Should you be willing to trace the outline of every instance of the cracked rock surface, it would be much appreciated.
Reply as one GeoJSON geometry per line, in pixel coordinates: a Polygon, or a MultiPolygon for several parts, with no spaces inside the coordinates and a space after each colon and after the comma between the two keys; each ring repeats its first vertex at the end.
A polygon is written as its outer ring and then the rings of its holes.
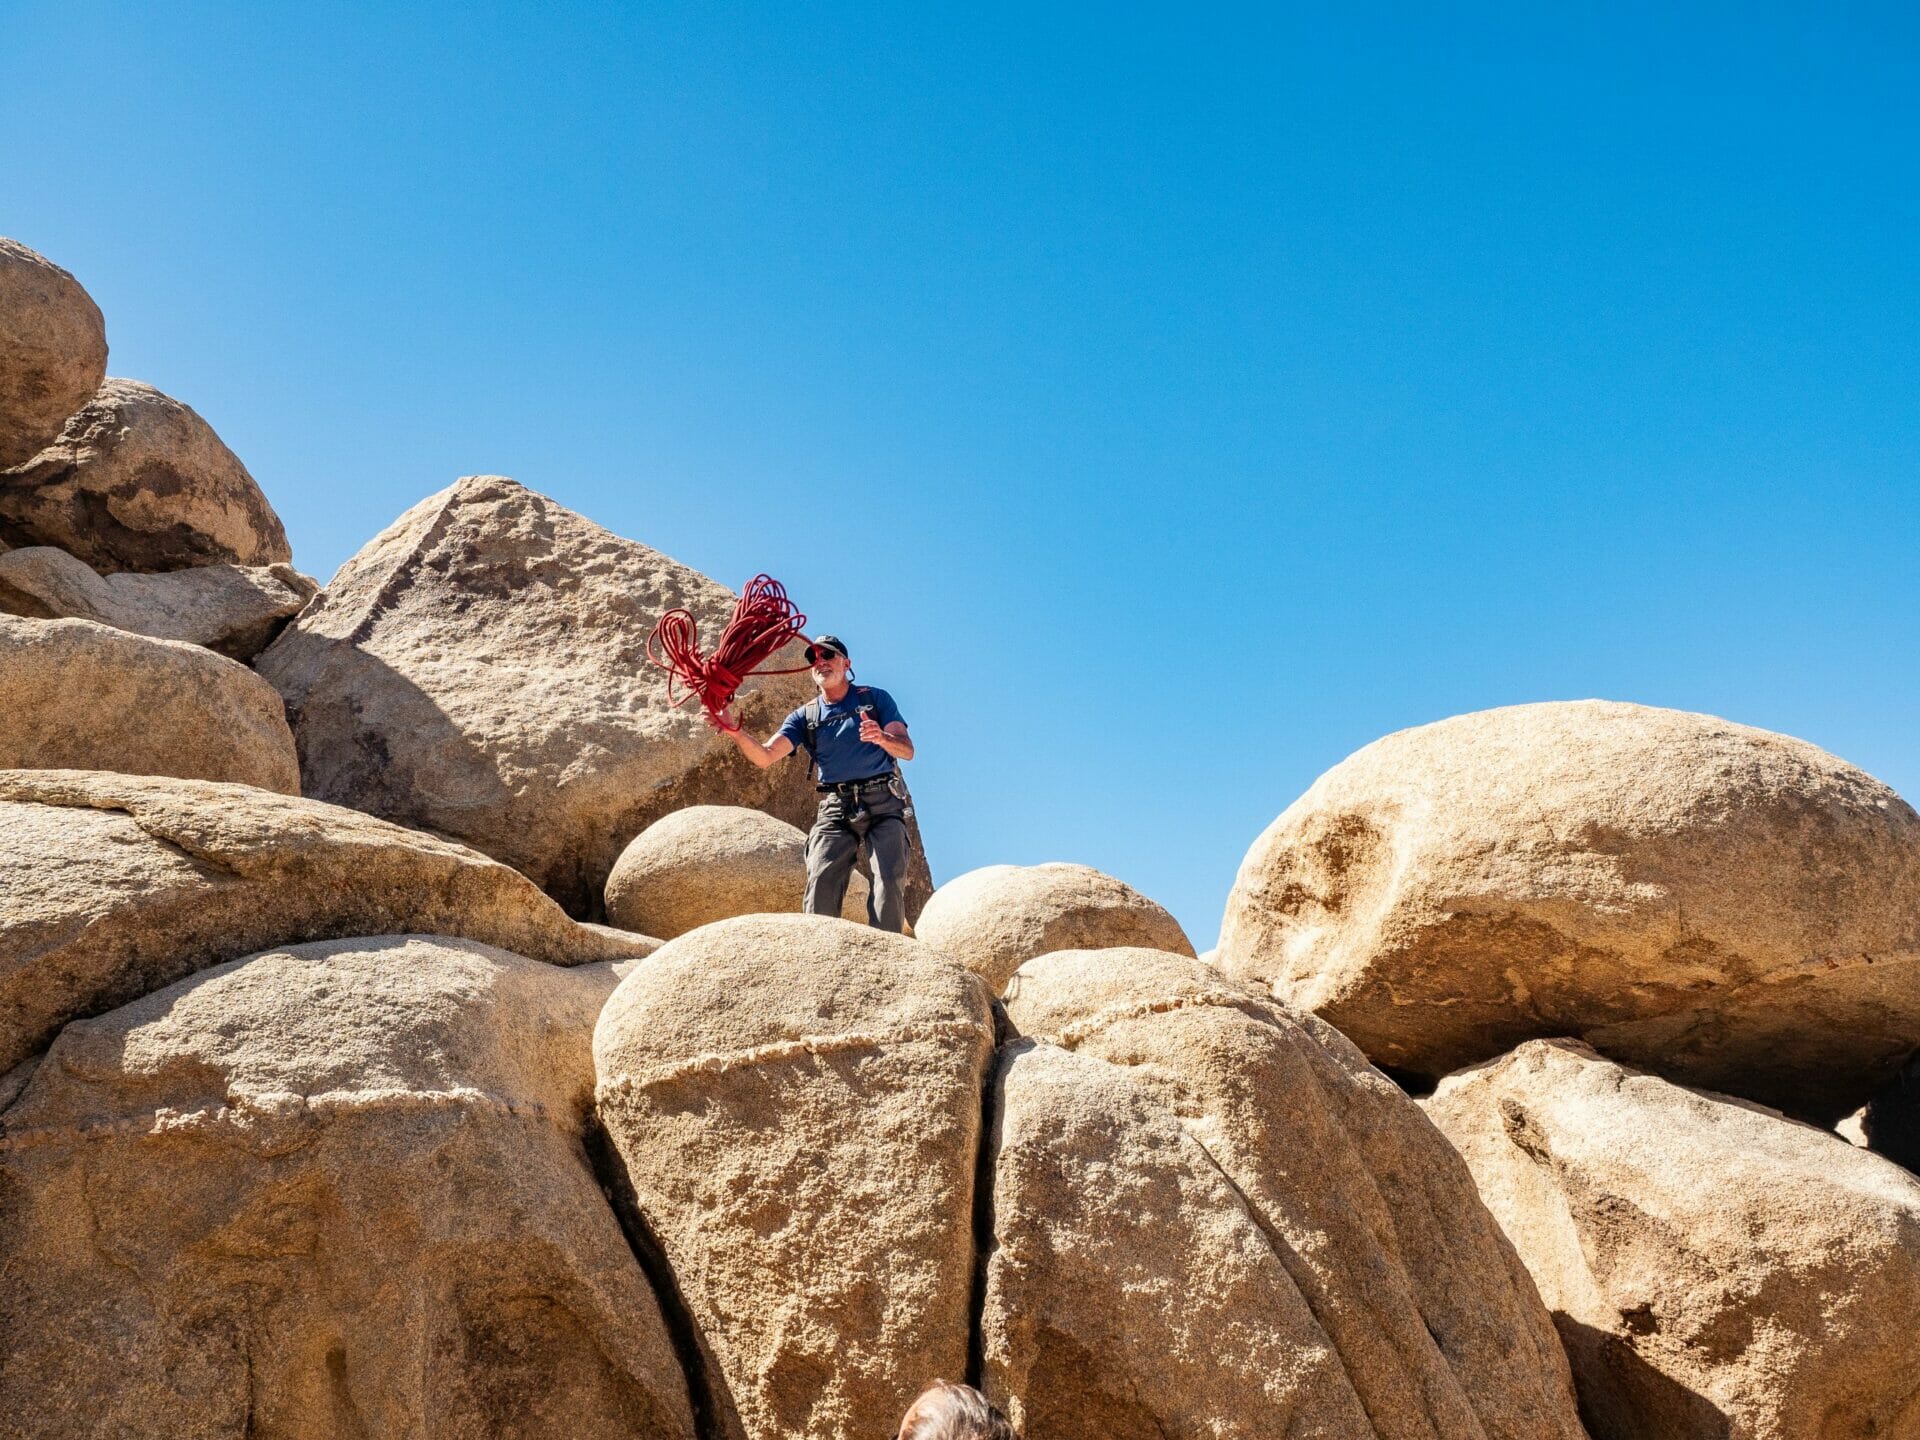
{"type": "Polygon", "coordinates": [[[1595,1440],[1788,1440],[1920,1437],[1920,1377],[1913,1351],[1920,1325],[1920,1179],[1830,1133],[1745,1102],[1686,1089],[1603,1058],[1577,1041],[1533,1041],[1497,1061],[1447,1078],[1425,1108],[1466,1158],[1482,1193],[1534,1275],[1561,1331],[1595,1440]]]}
{"type": "Polygon", "coordinates": [[[69,1025],[0,1122],[0,1430],[16,1435],[353,1436],[689,1437],[694,1431],[682,1373],[657,1305],[586,1161],[580,1127],[592,1092],[591,1025],[616,976],[606,963],[563,969],[472,942],[397,936],[287,947],[217,967],[106,1016],[69,1025]]]}
{"type": "Polygon", "coordinates": [[[600,1115],[627,1169],[637,1205],[671,1265],[701,1347],[715,1401],[715,1434],[759,1440],[833,1440],[893,1426],[927,1379],[966,1372],[973,1270],[972,1208],[979,1151],[982,1086],[994,1037],[989,998],[978,980],[943,954],[915,941],[824,917],[779,914],[726,920],[685,934],[635,966],[607,1004],[593,1039],[600,1115]]]}
{"type": "Polygon", "coordinates": [[[1581,1436],[1566,1361],[1533,1285],[1475,1193],[1466,1167],[1415,1105],[1324,1023],[1294,1016],[1260,992],[1230,983],[1194,958],[1144,948],[1056,953],[1027,962],[1008,987],[1006,1016],[1023,1037],[1004,1049],[994,1099],[992,1234],[982,1326],[987,1390],[1037,1440],[1053,1437],[1351,1436],[1359,1440],[1577,1440],[1581,1436]]]}
{"type": "Polygon", "coordinates": [[[1526,1038],[1577,1035],[1607,1054],[1682,1082],[1740,1094],[1830,1123],[1858,1106],[1900,1066],[1920,1033],[1920,815],[1882,782],[1804,741],[1703,715],[1600,701],[1523,705],[1457,717],[1378,739],[1325,774],[1260,837],[1245,859],[1228,902],[1218,958],[1222,968],[1332,1022],[1376,1062],[1432,1078],[1503,1053],[1526,1038]]]}
{"type": "Polygon", "coordinates": [[[479,940],[560,965],[645,954],[657,941],[573,922],[525,877],[467,848],[331,805],[236,785],[69,771],[0,771],[0,1074],[46,1045],[65,1022],[125,1003],[200,969],[278,944],[366,934],[435,933],[479,940]]]}

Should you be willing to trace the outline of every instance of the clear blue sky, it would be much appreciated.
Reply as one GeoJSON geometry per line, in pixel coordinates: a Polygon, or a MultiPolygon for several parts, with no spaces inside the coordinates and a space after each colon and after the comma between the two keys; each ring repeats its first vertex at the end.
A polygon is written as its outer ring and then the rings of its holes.
{"type": "Polygon", "coordinates": [[[323,578],[402,509],[463,473],[501,471],[733,585],[770,570],[903,706],[923,747],[913,772],[937,877],[994,861],[1082,860],[1122,876],[1171,906],[1205,948],[1247,844],[1323,769],[1388,730],[1506,702],[1600,696],[1708,711],[1811,738],[1920,799],[1920,183],[1920,33],[1909,5],[1114,7],[33,4],[0,5],[0,228],[76,271],[107,313],[113,372],[149,380],[200,409],[251,467],[286,520],[300,565],[323,578]]]}

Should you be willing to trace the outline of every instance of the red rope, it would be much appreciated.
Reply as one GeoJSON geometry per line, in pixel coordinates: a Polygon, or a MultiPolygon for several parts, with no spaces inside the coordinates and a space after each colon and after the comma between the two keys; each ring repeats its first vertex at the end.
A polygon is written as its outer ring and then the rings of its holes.
{"type": "Polygon", "coordinates": [[[711,656],[701,654],[695,617],[683,608],[663,614],[646,643],[647,660],[666,672],[669,704],[676,708],[697,697],[714,727],[728,732],[740,728],[724,719],[722,713],[748,675],[796,673],[807,666],[761,671],[761,664],[786,644],[803,635],[807,617],[796,609],[781,583],[762,573],[748,582],[711,656]],[[685,691],[676,695],[677,684],[685,691]]]}

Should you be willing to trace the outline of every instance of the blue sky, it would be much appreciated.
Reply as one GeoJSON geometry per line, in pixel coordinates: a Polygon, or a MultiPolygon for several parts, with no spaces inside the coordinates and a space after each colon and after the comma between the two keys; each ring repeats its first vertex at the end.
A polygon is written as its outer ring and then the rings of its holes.
{"type": "Polygon", "coordinates": [[[937,878],[993,861],[1083,860],[1168,903],[1205,948],[1247,844],[1326,767],[1383,732],[1494,704],[1592,695],[1702,710],[1808,737],[1920,799],[1920,597],[1920,24],[1909,6],[994,7],[102,5],[34,2],[0,6],[0,227],[76,272],[107,314],[113,373],[149,380],[200,409],[251,467],[286,521],[300,565],[323,578],[409,504],[466,472],[503,472],[735,586],[767,569],[900,700],[922,747],[912,771],[937,878]]]}

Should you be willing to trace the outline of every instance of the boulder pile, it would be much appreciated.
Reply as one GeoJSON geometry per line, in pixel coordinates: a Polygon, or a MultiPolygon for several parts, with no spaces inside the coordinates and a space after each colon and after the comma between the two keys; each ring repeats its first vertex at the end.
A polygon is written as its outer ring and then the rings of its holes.
{"type": "MultiPolygon", "coordinates": [[[[1898,1163],[1920,1153],[1920,816],[1882,783],[1807,743],[1705,716],[1594,701],[1509,707],[1388,736],[1327,773],[1253,844],[1205,955],[1167,910],[1119,879],[1077,864],[989,865],[934,888],[918,842],[906,936],[867,928],[857,887],[843,919],[797,914],[815,792],[801,762],[758,770],[666,695],[642,651],[656,617],[685,605],[712,634],[734,601],[717,583],[502,476],[469,476],[405,513],[320,588],[300,574],[261,487],[194,412],[143,384],[107,378],[104,323],[73,276],[8,240],[0,268],[0,1437],[412,1435],[800,1440],[886,1435],[930,1376],[969,1380],[1040,1440],[1920,1440],[1920,1182],[1898,1163]]],[[[764,734],[806,696],[803,680],[751,681],[739,709],[764,734]]]]}

